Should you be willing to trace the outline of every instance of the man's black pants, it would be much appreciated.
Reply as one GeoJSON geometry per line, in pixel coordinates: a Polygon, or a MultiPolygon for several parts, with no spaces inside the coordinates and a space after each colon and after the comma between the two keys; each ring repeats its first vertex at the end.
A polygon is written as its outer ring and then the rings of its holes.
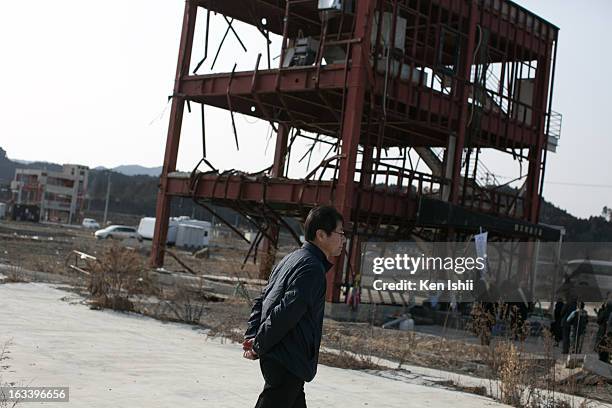
{"type": "Polygon", "coordinates": [[[256,404],[255,408],[306,408],[304,389],[304,381],[294,375],[284,368],[280,363],[268,358],[262,358],[260,361],[260,366],[265,382],[264,388],[260,395],[256,404]]]}

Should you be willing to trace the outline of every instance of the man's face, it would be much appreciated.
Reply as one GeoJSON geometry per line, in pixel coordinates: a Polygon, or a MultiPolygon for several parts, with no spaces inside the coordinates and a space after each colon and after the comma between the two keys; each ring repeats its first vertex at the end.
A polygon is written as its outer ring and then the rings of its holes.
{"type": "Polygon", "coordinates": [[[340,222],[338,222],[336,228],[328,236],[324,230],[317,230],[317,238],[318,244],[328,257],[336,257],[340,255],[344,246],[346,239],[343,229],[343,224],[340,222]]]}

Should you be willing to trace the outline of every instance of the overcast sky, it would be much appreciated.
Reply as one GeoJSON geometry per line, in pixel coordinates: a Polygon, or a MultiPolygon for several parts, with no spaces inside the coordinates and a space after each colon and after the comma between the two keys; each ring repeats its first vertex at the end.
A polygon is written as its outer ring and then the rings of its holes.
{"type": "MultiPolygon", "coordinates": [[[[0,1],[0,93],[0,144],[13,159],[79,163],[92,167],[137,164],[150,167],[162,165],[169,111],[167,96],[172,92],[184,0],[109,0],[102,2],[79,0],[0,1]]],[[[609,17],[612,13],[612,2],[605,0],[519,0],[520,4],[561,27],[553,109],[563,113],[563,131],[558,153],[549,155],[544,193],[546,199],[578,216],[598,215],[604,205],[612,206],[612,135],[610,123],[612,119],[610,73],[612,58],[609,49],[609,17]]],[[[208,155],[217,167],[257,170],[271,165],[274,144],[267,125],[241,115],[236,116],[240,141],[240,152],[236,153],[228,112],[209,109],[207,119],[208,155]]],[[[229,71],[237,61],[239,70],[253,69],[257,52],[266,44],[257,30],[242,26],[238,28],[249,52],[244,54],[235,38],[229,36],[214,71],[229,71]]],[[[179,167],[189,171],[201,157],[199,113],[186,116],[179,158],[179,167]]],[[[214,52],[226,25],[218,18],[213,20],[211,46],[214,52]]],[[[200,18],[197,31],[194,64],[202,57],[204,19],[200,18]]],[[[494,158],[485,164],[503,176],[516,176],[508,166],[500,164],[494,158]]],[[[293,170],[295,175],[304,170],[305,161],[293,170]]],[[[273,44],[273,56],[278,54],[278,40],[273,44]]],[[[200,72],[211,72],[208,64],[200,72]]]]}

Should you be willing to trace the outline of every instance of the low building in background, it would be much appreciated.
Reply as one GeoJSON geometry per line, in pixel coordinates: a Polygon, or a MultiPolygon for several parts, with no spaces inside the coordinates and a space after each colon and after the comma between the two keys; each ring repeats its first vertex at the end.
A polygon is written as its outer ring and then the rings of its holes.
{"type": "Polygon", "coordinates": [[[82,220],[87,188],[89,168],[81,165],[64,164],[61,172],[32,169],[16,169],[15,177],[11,184],[13,211],[13,218],[15,218],[15,209],[26,207],[38,207],[39,220],[66,223],[73,223],[82,220]]]}

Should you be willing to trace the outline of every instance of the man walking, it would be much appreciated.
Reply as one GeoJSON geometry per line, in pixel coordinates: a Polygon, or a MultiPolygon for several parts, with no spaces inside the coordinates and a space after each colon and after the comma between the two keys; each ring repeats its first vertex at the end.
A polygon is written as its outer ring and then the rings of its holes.
{"type": "Polygon", "coordinates": [[[609,346],[606,334],[608,330],[607,323],[609,318],[612,313],[612,293],[608,292],[606,296],[606,301],[599,310],[596,310],[598,329],[596,336],[595,347],[595,351],[598,352],[599,360],[608,363],[609,361],[609,346]]]}
{"type": "Polygon", "coordinates": [[[312,209],[308,215],[304,225],[305,237],[306,241],[301,248],[285,256],[273,270],[267,285],[254,303],[243,343],[244,357],[251,360],[259,359],[261,369],[265,382],[264,388],[257,401],[255,408],[306,408],[304,382],[310,382],[316,374],[324,314],[326,283],[325,275],[332,265],[329,261],[341,254],[345,241],[342,216],[332,207],[323,206],[312,209]]]}
{"type": "Polygon", "coordinates": [[[571,352],[579,355],[582,351],[582,347],[584,336],[588,323],[588,313],[584,310],[585,306],[585,302],[581,302],[578,309],[574,310],[567,318],[567,322],[571,327],[571,352]]]}
{"type": "Polygon", "coordinates": [[[561,313],[562,317],[562,354],[569,354],[570,350],[571,329],[571,325],[568,321],[569,316],[577,309],[577,299],[573,296],[567,304],[563,308],[561,313]]]}

